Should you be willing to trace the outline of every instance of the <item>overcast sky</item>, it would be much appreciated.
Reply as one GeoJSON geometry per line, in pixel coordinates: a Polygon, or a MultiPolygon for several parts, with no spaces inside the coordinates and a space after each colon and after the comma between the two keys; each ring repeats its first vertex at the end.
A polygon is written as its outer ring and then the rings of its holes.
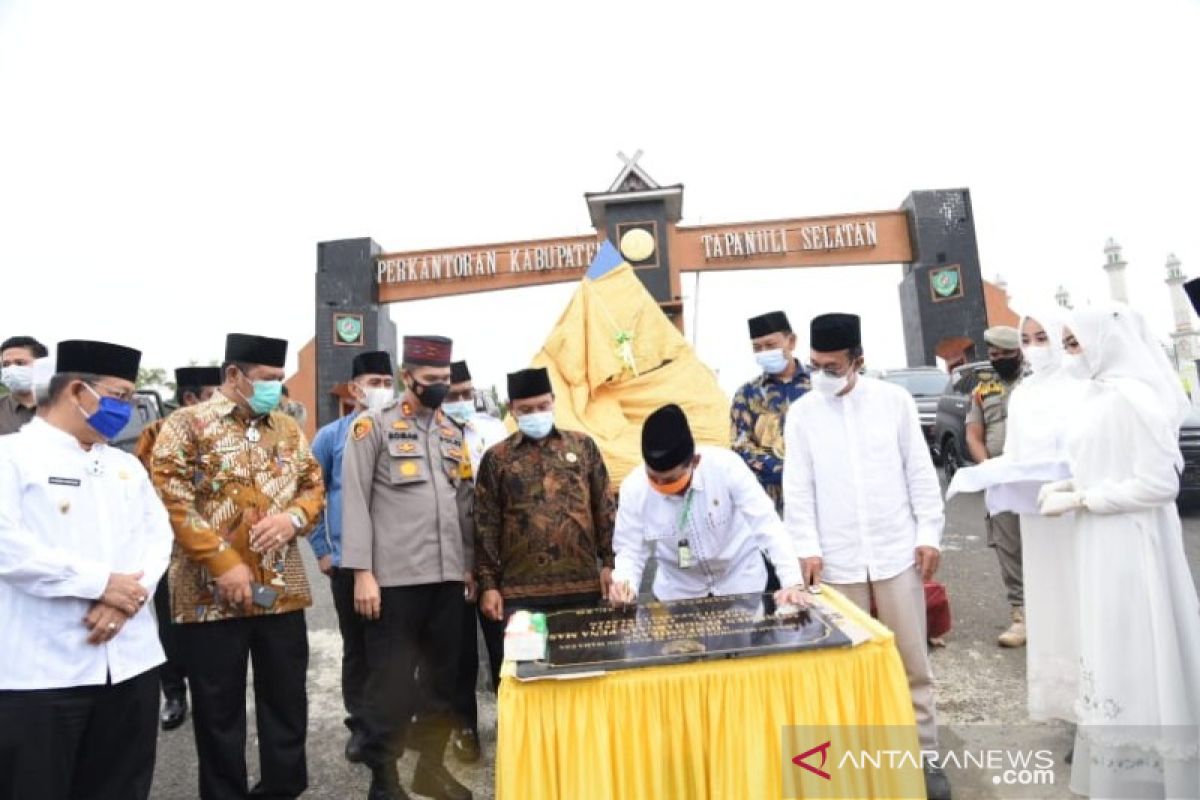
{"type": "MultiPolygon", "coordinates": [[[[911,189],[970,187],[985,277],[1003,274],[1015,299],[1048,303],[1061,282],[1079,305],[1107,297],[1102,250],[1108,235],[1125,245],[1131,300],[1165,337],[1172,326],[1163,262],[1175,251],[1187,273],[1200,274],[1196,79],[1200,74],[1200,5],[1194,2],[723,3],[719,14],[695,4],[629,3],[163,2],[0,0],[0,265],[4,279],[2,335],[105,338],[143,348],[145,365],[166,367],[219,357],[227,330],[285,336],[295,351],[312,336],[316,242],[370,235],[389,252],[588,233],[584,191],[605,190],[620,168],[615,151],[645,150],[641,164],[660,184],[683,182],[685,225],[896,208],[911,189]]],[[[745,317],[782,306],[799,329],[820,310],[863,313],[869,363],[878,367],[904,363],[897,294],[900,266],[714,274],[683,280],[699,353],[731,388],[757,371],[746,344],[745,317]]],[[[483,383],[528,364],[575,288],[560,286],[392,306],[401,333],[448,332],[483,383]]]]}

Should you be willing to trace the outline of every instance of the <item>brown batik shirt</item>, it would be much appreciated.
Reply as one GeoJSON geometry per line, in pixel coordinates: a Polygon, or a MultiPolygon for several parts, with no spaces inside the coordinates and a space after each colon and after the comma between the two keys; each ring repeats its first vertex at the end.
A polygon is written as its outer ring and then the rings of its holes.
{"type": "Polygon", "coordinates": [[[295,420],[278,410],[258,420],[248,420],[233,402],[218,392],[210,401],[178,410],[165,420],[155,440],[151,457],[151,478],[170,516],[176,539],[169,575],[173,620],[182,624],[295,611],[311,605],[310,591],[299,551],[299,540],[312,528],[325,504],[320,468],[295,420]],[[240,564],[250,567],[253,581],[279,593],[270,609],[254,605],[249,613],[221,603],[215,595],[215,578],[240,564]],[[249,549],[249,530],[258,520],[276,513],[293,513],[304,523],[292,541],[258,554],[249,549]]]}
{"type": "Polygon", "coordinates": [[[614,562],[612,545],[615,505],[606,468],[597,445],[586,434],[555,430],[539,442],[518,432],[486,451],[475,484],[476,572],[480,590],[498,589],[505,598],[535,598],[599,592],[600,565],[611,568],[614,562]]]}

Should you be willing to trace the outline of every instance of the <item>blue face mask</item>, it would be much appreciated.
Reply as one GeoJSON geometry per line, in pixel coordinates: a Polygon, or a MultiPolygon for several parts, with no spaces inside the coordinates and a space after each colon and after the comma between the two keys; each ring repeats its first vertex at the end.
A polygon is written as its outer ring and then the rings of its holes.
{"type": "Polygon", "coordinates": [[[132,414],[132,407],[130,403],[110,397],[101,395],[88,385],[84,384],[87,389],[99,400],[98,409],[89,415],[85,412],[81,406],[77,406],[89,425],[106,440],[113,440],[128,423],[132,414]]]}
{"type": "Polygon", "coordinates": [[[755,358],[761,368],[768,374],[778,374],[784,372],[787,368],[790,362],[783,350],[779,348],[756,353],[755,358]]]}
{"type": "Polygon", "coordinates": [[[522,434],[536,440],[542,439],[549,435],[554,426],[554,416],[553,411],[526,414],[517,418],[518,428],[522,434]]]}
{"type": "Polygon", "coordinates": [[[474,404],[471,400],[462,400],[464,401],[448,402],[443,403],[441,407],[443,412],[459,425],[464,425],[476,414],[474,404]]]}
{"type": "Polygon", "coordinates": [[[252,396],[247,397],[238,392],[239,396],[248,403],[254,413],[261,416],[269,413],[278,407],[282,394],[282,381],[273,380],[252,381],[253,390],[252,396]]]}

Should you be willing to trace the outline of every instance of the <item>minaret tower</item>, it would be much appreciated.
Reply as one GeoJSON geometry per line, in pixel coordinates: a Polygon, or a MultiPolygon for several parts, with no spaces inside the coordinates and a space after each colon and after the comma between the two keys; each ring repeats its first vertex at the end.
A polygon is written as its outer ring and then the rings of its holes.
{"type": "Polygon", "coordinates": [[[1064,286],[1060,285],[1055,295],[1055,299],[1058,305],[1059,306],[1065,309],[1071,309],[1072,307],[1070,303],[1070,295],[1068,291],[1064,286]]]}
{"type": "Polygon", "coordinates": [[[1188,277],[1182,272],[1180,260],[1173,253],[1168,256],[1166,263],[1167,276],[1165,281],[1169,288],[1175,324],[1175,328],[1171,335],[1177,360],[1181,364],[1191,364],[1200,354],[1200,350],[1197,346],[1197,333],[1192,324],[1192,311],[1190,302],[1183,288],[1188,277]]]}
{"type": "Polygon", "coordinates": [[[1125,278],[1125,272],[1127,264],[1121,257],[1121,247],[1111,236],[1107,241],[1104,249],[1105,257],[1104,269],[1108,275],[1110,287],[1111,300],[1128,304],[1128,297],[1125,278]]]}

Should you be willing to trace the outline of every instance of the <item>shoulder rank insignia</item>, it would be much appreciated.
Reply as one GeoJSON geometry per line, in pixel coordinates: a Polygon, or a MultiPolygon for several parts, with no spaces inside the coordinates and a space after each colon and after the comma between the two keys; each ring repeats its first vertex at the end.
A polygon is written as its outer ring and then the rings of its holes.
{"type": "Polygon", "coordinates": [[[996,394],[1003,394],[1005,390],[1004,385],[998,381],[994,380],[988,380],[979,384],[976,390],[977,396],[981,399],[996,394]]]}
{"type": "Polygon", "coordinates": [[[367,416],[361,416],[352,424],[352,436],[353,440],[358,441],[362,440],[371,432],[373,425],[371,417],[367,416]]]}

